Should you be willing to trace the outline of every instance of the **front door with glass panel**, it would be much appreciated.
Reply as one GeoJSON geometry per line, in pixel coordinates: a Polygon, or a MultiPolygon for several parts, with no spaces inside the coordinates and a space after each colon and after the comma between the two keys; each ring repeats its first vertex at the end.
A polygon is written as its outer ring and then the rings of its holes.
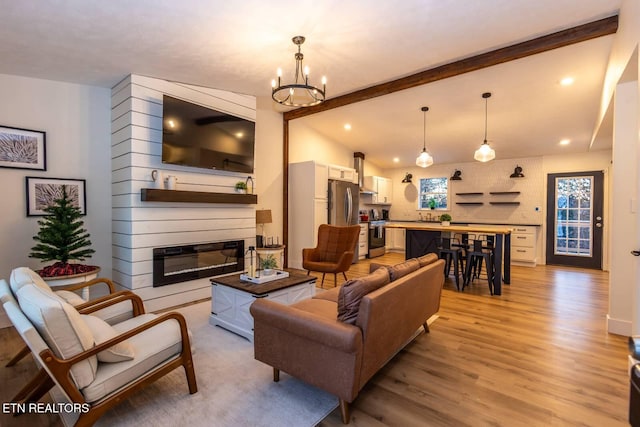
{"type": "Polygon", "coordinates": [[[563,265],[597,269],[601,269],[602,265],[603,203],[603,171],[591,171],[589,172],[563,173],[548,175],[546,250],[546,264],[563,265]]]}

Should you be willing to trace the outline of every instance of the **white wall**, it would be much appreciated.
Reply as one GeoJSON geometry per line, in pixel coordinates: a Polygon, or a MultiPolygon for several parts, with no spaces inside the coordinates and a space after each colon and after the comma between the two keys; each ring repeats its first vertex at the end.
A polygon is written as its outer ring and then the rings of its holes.
{"type": "Polygon", "coordinates": [[[637,105],[640,98],[638,51],[640,40],[640,3],[636,0],[622,0],[618,30],[615,34],[606,74],[598,123],[594,131],[594,138],[605,126],[600,126],[609,113],[613,112],[614,133],[613,144],[614,158],[612,169],[612,185],[611,234],[612,249],[611,251],[609,291],[609,311],[607,318],[609,332],[624,335],[640,334],[640,277],[638,277],[637,258],[630,262],[628,253],[621,253],[619,260],[614,254],[613,245],[636,249],[640,246],[640,238],[624,229],[631,213],[635,219],[637,228],[638,219],[637,212],[630,213],[629,207],[624,204],[631,202],[630,197],[637,203],[638,194],[632,195],[624,193],[630,179],[638,181],[638,160],[635,156],[640,142],[640,110],[637,105]],[[623,98],[633,97],[629,94],[615,95],[619,87],[624,91],[635,92],[635,104],[631,110],[624,106],[623,98]],[[635,263],[635,276],[617,275],[619,262],[623,270],[629,273],[628,263],[635,263]],[[634,156],[631,162],[625,161],[624,156],[634,156]],[[615,239],[619,226],[621,241],[615,239]],[[621,207],[617,207],[616,196],[621,202],[621,207]],[[626,84],[630,83],[631,89],[626,84]]]}
{"type": "MultiPolygon", "coordinates": [[[[392,179],[393,191],[393,203],[391,207],[391,220],[418,220],[418,187],[420,178],[435,177],[450,177],[456,169],[462,171],[462,181],[450,181],[450,210],[436,211],[432,215],[439,215],[446,212],[451,214],[454,221],[465,222],[482,222],[504,224],[527,224],[540,226],[538,232],[537,263],[545,264],[546,230],[546,176],[550,173],[601,170],[605,170],[605,204],[604,208],[605,222],[603,250],[603,268],[608,270],[609,256],[609,239],[610,221],[608,197],[611,191],[611,181],[608,177],[612,154],[610,150],[585,153],[501,160],[495,160],[487,163],[471,162],[452,164],[437,164],[425,169],[417,167],[384,170],[381,174],[392,179]],[[521,191],[518,196],[490,196],[489,191],[521,191]],[[520,201],[519,206],[502,206],[490,205],[489,201],[520,201]],[[523,168],[524,178],[513,179],[509,178],[517,164],[523,168]],[[456,192],[484,192],[482,196],[456,196],[456,192]],[[454,203],[468,201],[484,203],[480,206],[462,206],[454,203]],[[407,172],[413,174],[413,181],[410,185],[401,182],[407,172]]],[[[428,210],[422,215],[432,212],[428,210]]]]}
{"type": "Polygon", "coordinates": [[[110,89],[8,75],[0,75],[0,125],[37,130],[46,132],[46,171],[0,168],[1,198],[4,202],[0,223],[0,278],[8,279],[11,270],[19,265],[38,269],[45,265],[27,256],[34,243],[32,237],[38,232],[37,217],[26,217],[25,176],[61,178],[86,179],[87,201],[87,215],[84,219],[85,227],[91,235],[92,247],[96,252],[86,263],[102,266],[102,275],[108,276],[111,269],[111,212],[110,189],[111,177],[109,161],[110,153],[110,89]]]}
{"type": "Polygon", "coordinates": [[[633,299],[628,295],[633,295],[635,283],[629,279],[637,276],[637,258],[630,256],[630,251],[636,249],[637,223],[637,204],[638,186],[637,182],[638,160],[638,115],[640,111],[638,107],[638,85],[637,81],[619,84],[615,92],[614,101],[615,118],[614,123],[614,138],[612,179],[615,184],[612,196],[612,209],[615,214],[615,221],[611,233],[612,242],[611,252],[610,295],[608,319],[608,330],[613,333],[628,335],[632,333],[633,299]]]}
{"type": "MultiPolygon", "coordinates": [[[[113,269],[113,279],[120,286],[133,290],[141,296],[150,311],[212,296],[209,279],[201,279],[153,288],[153,248],[232,240],[245,240],[245,248],[255,244],[255,205],[227,204],[143,202],[140,196],[142,188],[154,187],[151,177],[152,170],[159,170],[166,176],[170,174],[178,178],[177,190],[234,193],[234,183],[246,180],[247,174],[242,174],[162,164],[162,95],[166,94],[252,120],[256,117],[256,101],[254,97],[134,75],[130,75],[112,89],[111,136],[112,145],[113,269]]],[[[254,177],[254,183],[259,187],[259,180],[254,177]]]]}
{"type": "Polygon", "coordinates": [[[353,167],[353,152],[346,147],[335,141],[329,139],[311,129],[304,124],[304,119],[298,119],[289,121],[289,162],[294,163],[313,160],[319,163],[328,164],[333,164],[348,167],[353,167]]]}
{"type": "MultiPolygon", "coordinates": [[[[278,237],[279,241],[283,244],[283,172],[282,168],[283,162],[283,123],[282,114],[273,110],[273,100],[269,97],[257,98],[256,128],[255,174],[258,178],[259,183],[257,187],[258,201],[257,209],[271,209],[273,223],[264,225],[264,234],[269,237],[278,237]]],[[[255,232],[259,233],[262,231],[259,226],[255,232]]]]}
{"type": "Polygon", "coordinates": [[[445,212],[450,213],[454,221],[462,222],[542,225],[542,212],[534,209],[541,207],[544,200],[542,189],[542,157],[501,160],[495,160],[487,163],[471,162],[452,164],[436,164],[427,168],[414,167],[410,168],[387,170],[385,175],[393,179],[393,203],[390,214],[392,219],[403,220],[418,220],[418,202],[419,182],[421,178],[451,177],[456,168],[462,172],[462,181],[449,181],[449,209],[445,211],[438,210],[433,213],[439,215],[445,212]],[[523,168],[524,178],[509,178],[517,164],[523,168]],[[502,196],[490,195],[491,191],[519,191],[520,195],[506,195],[502,196]],[[516,201],[521,204],[517,206],[507,205],[490,205],[491,201],[516,201]],[[406,184],[401,182],[407,171],[413,175],[412,183],[406,184]],[[455,194],[465,192],[483,192],[481,196],[461,196],[455,194]],[[482,202],[482,205],[457,205],[456,202],[482,202]]]}

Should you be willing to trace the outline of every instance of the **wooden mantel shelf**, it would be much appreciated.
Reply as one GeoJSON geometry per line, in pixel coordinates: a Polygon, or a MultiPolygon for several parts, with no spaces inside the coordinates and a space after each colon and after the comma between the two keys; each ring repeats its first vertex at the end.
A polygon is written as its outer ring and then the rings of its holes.
{"type": "Polygon", "coordinates": [[[172,202],[195,203],[215,203],[238,204],[257,204],[257,195],[250,194],[225,193],[190,191],[142,188],[141,191],[141,201],[154,202],[172,202]]]}

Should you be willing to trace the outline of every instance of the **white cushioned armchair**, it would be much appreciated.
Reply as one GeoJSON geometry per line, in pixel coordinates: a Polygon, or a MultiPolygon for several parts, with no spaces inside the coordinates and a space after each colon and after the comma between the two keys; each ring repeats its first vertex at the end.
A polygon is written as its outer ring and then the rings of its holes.
{"type": "MultiPolygon", "coordinates": [[[[75,426],[90,426],[107,410],[136,390],[180,366],[184,368],[190,394],[197,393],[197,387],[192,358],[190,339],[185,318],[180,313],[152,314],[141,314],[112,326],[95,316],[80,314],[77,309],[49,290],[41,288],[34,284],[24,284],[15,293],[18,303],[12,298],[2,298],[5,311],[42,368],[37,376],[15,397],[23,402],[37,400],[56,383],[71,403],[88,403],[89,411],[81,414],[75,426]]],[[[130,293],[115,299],[115,303],[136,300],[141,303],[135,294],[130,293]]],[[[112,304],[113,299],[102,304],[112,304]]]]}

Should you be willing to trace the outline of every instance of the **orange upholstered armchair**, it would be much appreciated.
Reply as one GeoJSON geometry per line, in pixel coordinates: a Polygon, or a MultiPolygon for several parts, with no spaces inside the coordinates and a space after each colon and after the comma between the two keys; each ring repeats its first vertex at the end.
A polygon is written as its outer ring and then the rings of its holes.
{"type": "Polygon", "coordinates": [[[345,273],[352,263],[360,231],[360,225],[346,226],[337,226],[322,224],[318,230],[318,240],[316,248],[307,248],[303,249],[303,268],[308,270],[307,275],[312,271],[323,272],[321,287],[324,284],[325,273],[334,273],[334,285],[337,286],[337,273],[342,273],[346,281],[347,278],[345,273]]]}

